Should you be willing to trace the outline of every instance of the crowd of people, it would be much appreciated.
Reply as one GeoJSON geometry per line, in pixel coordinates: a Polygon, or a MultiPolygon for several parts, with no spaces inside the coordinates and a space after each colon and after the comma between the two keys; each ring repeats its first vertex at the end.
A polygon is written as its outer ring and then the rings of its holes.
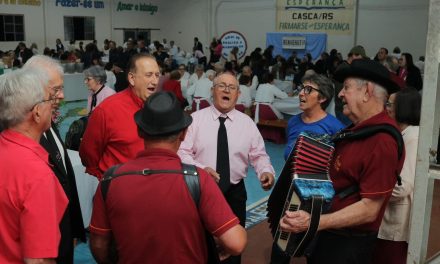
{"type": "MultiPolygon", "coordinates": [[[[148,47],[143,40],[129,40],[119,48],[114,41],[106,41],[101,52],[94,43],[87,44],[85,50],[68,51],[58,39],[55,54],[31,55],[24,44],[19,44],[20,69],[0,76],[0,160],[0,206],[4,213],[0,217],[0,263],[73,263],[73,250],[78,240],[85,241],[85,234],[72,167],[66,149],[53,121],[53,114],[63,98],[63,70],[58,60],[72,56],[84,63],[84,81],[90,91],[87,105],[88,121],[79,149],[79,155],[87,173],[99,179],[90,226],[90,248],[97,263],[109,263],[117,258],[122,263],[206,263],[214,259],[223,263],[241,263],[241,255],[247,242],[245,228],[247,191],[244,182],[250,164],[254,168],[262,189],[270,190],[274,184],[276,173],[266,152],[263,137],[253,118],[258,112],[256,105],[272,105],[274,97],[283,98],[298,95],[300,113],[291,117],[288,123],[284,156],[287,162],[299,134],[305,131],[336,136],[386,124],[404,139],[380,131],[360,140],[338,140],[329,172],[336,193],[352,188],[353,192],[345,196],[335,195],[329,212],[321,216],[317,240],[307,256],[309,263],[405,263],[414,179],[421,100],[419,91],[423,87],[420,71],[408,53],[388,55],[387,49],[381,48],[373,59],[368,58],[362,45],[353,47],[345,61],[335,48],[313,63],[310,53],[299,59],[294,51],[287,60],[279,55],[273,56],[273,46],[257,48],[241,62],[234,48],[228,58],[221,58],[222,43],[215,38],[210,45],[210,58],[205,57],[203,45],[196,36],[194,40],[194,72],[188,69],[188,64],[177,62],[179,50],[173,41],[154,42],[148,47]],[[274,79],[291,80],[294,93],[286,93],[274,84],[274,79]],[[328,113],[328,107],[334,97],[336,117],[328,113]]],[[[294,233],[304,232],[310,226],[310,211],[285,212],[278,224],[282,230],[294,233]]],[[[270,263],[289,263],[291,258],[273,244],[270,263]]],[[[285,118],[273,109],[275,118],[285,118]]]]}

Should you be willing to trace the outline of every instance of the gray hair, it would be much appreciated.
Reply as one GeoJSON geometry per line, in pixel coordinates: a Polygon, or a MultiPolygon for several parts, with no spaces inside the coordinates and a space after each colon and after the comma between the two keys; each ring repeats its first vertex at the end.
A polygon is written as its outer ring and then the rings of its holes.
{"type": "Polygon", "coordinates": [[[44,70],[36,69],[24,68],[22,69],[13,71],[0,76],[0,122],[5,129],[15,126],[23,121],[28,113],[36,104],[44,99],[45,89],[49,82],[49,77],[44,70]]]}
{"type": "Polygon", "coordinates": [[[323,75],[313,73],[306,75],[302,78],[302,82],[307,82],[305,81],[311,82],[317,85],[320,91],[318,99],[327,99],[320,105],[323,110],[327,108],[331,101],[333,97],[335,91],[334,86],[331,80],[323,75]]]}
{"type": "Polygon", "coordinates": [[[26,69],[30,68],[41,69],[45,71],[47,75],[50,75],[50,71],[52,70],[56,72],[60,75],[63,76],[64,72],[62,67],[59,62],[47,56],[43,55],[34,55],[24,64],[23,68],[26,69]]]}
{"type": "Polygon", "coordinates": [[[393,72],[397,72],[397,71],[399,67],[398,63],[395,60],[396,58],[392,56],[386,56],[386,58],[383,64],[387,69],[393,72]]]}
{"type": "Polygon", "coordinates": [[[235,75],[234,75],[230,73],[221,73],[215,77],[213,81],[213,85],[216,85],[218,81],[219,78],[223,75],[229,75],[233,77],[234,77],[234,79],[236,83],[237,88],[239,87],[239,83],[235,75]]]}
{"type": "Polygon", "coordinates": [[[92,66],[84,70],[83,73],[86,77],[91,77],[101,84],[105,84],[107,79],[107,76],[105,71],[103,67],[96,65],[94,66],[92,66]]]}
{"type": "Polygon", "coordinates": [[[195,66],[195,70],[200,70],[200,69],[204,71],[204,66],[202,64],[198,64],[195,66]]]}
{"type": "Polygon", "coordinates": [[[205,74],[205,75],[208,79],[210,76],[214,76],[215,78],[216,72],[215,71],[210,69],[211,70],[207,70],[205,74]]]}
{"type": "Polygon", "coordinates": [[[382,86],[372,81],[356,78],[354,78],[358,85],[360,87],[368,82],[372,82],[370,83],[374,84],[373,95],[378,101],[383,103],[384,104],[385,104],[388,98],[388,93],[386,89],[382,86]]]}
{"type": "Polygon", "coordinates": [[[386,89],[382,86],[375,83],[374,82],[375,87],[373,91],[373,94],[375,98],[385,105],[386,102],[388,98],[388,93],[386,89]]]}

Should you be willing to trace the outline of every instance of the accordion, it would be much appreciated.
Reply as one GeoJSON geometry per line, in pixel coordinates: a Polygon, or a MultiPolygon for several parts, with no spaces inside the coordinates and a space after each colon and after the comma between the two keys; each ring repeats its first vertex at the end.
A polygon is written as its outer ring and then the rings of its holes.
{"type": "Polygon", "coordinates": [[[320,215],[324,212],[329,209],[332,200],[335,193],[328,172],[334,151],[333,143],[328,135],[319,135],[306,132],[302,132],[298,137],[295,145],[288,158],[270,197],[268,201],[268,220],[274,237],[274,241],[280,249],[290,256],[302,256],[316,234],[319,223],[320,215]],[[311,222],[308,230],[302,233],[294,234],[280,230],[279,227],[279,222],[287,210],[292,211],[303,210],[311,213],[311,222]]]}

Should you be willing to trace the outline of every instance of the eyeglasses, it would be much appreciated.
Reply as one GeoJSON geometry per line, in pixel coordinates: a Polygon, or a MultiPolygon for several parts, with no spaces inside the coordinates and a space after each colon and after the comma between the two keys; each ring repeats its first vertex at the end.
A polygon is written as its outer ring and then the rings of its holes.
{"type": "Polygon", "coordinates": [[[322,94],[322,91],[309,85],[304,85],[300,86],[300,91],[304,90],[304,94],[309,95],[312,91],[316,91],[321,94],[322,94]]]}
{"type": "Polygon", "coordinates": [[[391,108],[394,104],[394,102],[387,101],[385,104],[385,105],[387,108],[391,108]]]}
{"type": "Polygon", "coordinates": [[[184,68],[178,68],[179,71],[184,71],[186,69],[184,68]]]}
{"type": "Polygon", "coordinates": [[[92,80],[95,79],[91,77],[87,77],[83,79],[85,80],[83,81],[87,82],[92,80]]]}
{"type": "Polygon", "coordinates": [[[50,96],[56,98],[59,94],[62,90],[63,92],[64,86],[60,85],[62,86],[55,86],[50,88],[50,90],[54,91],[53,92],[53,95],[50,96]]]}
{"type": "Polygon", "coordinates": [[[239,88],[237,86],[232,84],[228,85],[225,83],[217,83],[219,84],[215,84],[214,87],[219,89],[223,91],[227,91],[226,90],[227,87],[229,91],[235,91],[239,88]]]}
{"type": "Polygon", "coordinates": [[[50,102],[50,104],[54,104],[54,103],[57,99],[57,97],[53,95],[52,95],[48,98],[50,99],[44,99],[40,101],[39,101],[32,106],[30,110],[31,111],[38,105],[43,103],[50,102]]]}

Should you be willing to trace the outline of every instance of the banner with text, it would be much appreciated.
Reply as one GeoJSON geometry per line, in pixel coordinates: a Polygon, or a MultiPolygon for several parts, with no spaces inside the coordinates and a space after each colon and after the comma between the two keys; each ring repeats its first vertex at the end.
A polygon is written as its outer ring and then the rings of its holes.
{"type": "Polygon", "coordinates": [[[282,41],[282,48],[285,49],[297,49],[301,50],[306,48],[306,38],[303,36],[283,36],[282,41]]]}
{"type": "Polygon", "coordinates": [[[354,29],[356,0],[277,0],[276,31],[283,32],[324,32],[328,34],[333,34],[350,35],[354,29]]]}

